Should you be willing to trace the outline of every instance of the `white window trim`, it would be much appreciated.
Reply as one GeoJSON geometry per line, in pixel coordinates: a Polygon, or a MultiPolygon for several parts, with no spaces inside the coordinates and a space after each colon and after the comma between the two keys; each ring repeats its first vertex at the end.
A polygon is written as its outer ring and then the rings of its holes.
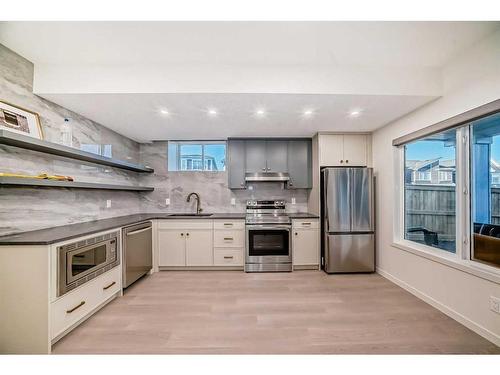
{"type": "Polygon", "coordinates": [[[456,252],[452,253],[404,239],[404,146],[394,147],[394,159],[395,197],[397,197],[394,207],[393,240],[392,246],[408,252],[493,282],[500,285],[500,269],[470,259],[470,234],[472,229],[470,220],[469,151],[468,145],[469,125],[457,129],[456,158],[456,165],[464,165],[464,168],[456,168],[456,190],[457,194],[456,205],[456,213],[464,213],[457,215],[456,226],[456,252]]]}

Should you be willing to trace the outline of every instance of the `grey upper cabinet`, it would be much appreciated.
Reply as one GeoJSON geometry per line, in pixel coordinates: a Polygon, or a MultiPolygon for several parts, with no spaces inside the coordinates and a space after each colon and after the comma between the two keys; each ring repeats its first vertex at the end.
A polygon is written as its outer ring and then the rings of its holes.
{"type": "Polygon", "coordinates": [[[245,178],[245,140],[228,140],[227,157],[228,183],[230,189],[246,189],[245,178]]]}
{"type": "Polygon", "coordinates": [[[245,173],[282,172],[288,172],[290,176],[290,180],[285,186],[290,189],[312,188],[312,146],[311,139],[242,139],[234,138],[228,140],[228,155],[227,159],[228,179],[228,184],[230,189],[242,189],[246,188],[245,177],[245,173]]]}
{"type": "Polygon", "coordinates": [[[266,143],[266,160],[267,158],[266,166],[266,172],[287,172],[289,167],[288,166],[288,160],[287,156],[288,152],[288,141],[284,140],[267,140],[266,143]]]}
{"type": "Polygon", "coordinates": [[[267,169],[266,146],[266,140],[244,140],[245,144],[246,154],[245,158],[246,162],[246,172],[250,173],[265,172],[267,169]]]}
{"type": "Polygon", "coordinates": [[[288,171],[290,176],[290,180],[288,183],[288,188],[292,189],[307,188],[312,188],[312,145],[310,140],[290,140],[288,143],[288,150],[287,154],[288,160],[288,171]]]}

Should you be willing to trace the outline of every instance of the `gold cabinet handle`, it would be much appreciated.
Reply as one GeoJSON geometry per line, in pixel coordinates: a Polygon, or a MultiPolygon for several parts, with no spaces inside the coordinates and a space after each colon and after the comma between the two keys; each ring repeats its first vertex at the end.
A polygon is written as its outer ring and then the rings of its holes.
{"type": "Polygon", "coordinates": [[[224,256],[224,259],[233,259],[233,256],[224,256]]]}
{"type": "Polygon", "coordinates": [[[235,239],[232,237],[224,237],[224,240],[227,241],[232,241],[235,239]]]}
{"type": "Polygon", "coordinates": [[[311,222],[303,222],[302,225],[305,226],[310,226],[311,224],[311,222]]]}
{"type": "Polygon", "coordinates": [[[107,290],[108,289],[117,283],[114,281],[107,286],[103,287],[103,290],[107,290]]]}
{"type": "Polygon", "coordinates": [[[66,311],[66,313],[71,313],[73,312],[84,305],[85,303],[85,301],[81,301],[80,304],[79,304],[71,309],[66,311]]]}
{"type": "Polygon", "coordinates": [[[223,225],[226,227],[232,227],[233,225],[233,223],[224,223],[223,225]]]}

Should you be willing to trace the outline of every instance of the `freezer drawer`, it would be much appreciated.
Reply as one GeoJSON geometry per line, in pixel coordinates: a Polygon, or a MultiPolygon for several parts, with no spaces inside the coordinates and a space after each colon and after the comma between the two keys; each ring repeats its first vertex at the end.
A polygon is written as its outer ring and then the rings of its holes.
{"type": "Polygon", "coordinates": [[[375,272],[375,249],[374,234],[325,234],[325,272],[330,273],[368,272],[375,272]]]}

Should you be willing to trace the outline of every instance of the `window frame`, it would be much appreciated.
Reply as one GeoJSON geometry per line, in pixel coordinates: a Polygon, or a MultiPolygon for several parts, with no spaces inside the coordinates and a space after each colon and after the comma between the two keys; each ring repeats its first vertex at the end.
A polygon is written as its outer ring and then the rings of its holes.
{"type": "MultiPolygon", "coordinates": [[[[167,158],[167,170],[169,172],[195,172],[222,173],[226,172],[226,163],[224,166],[224,170],[209,170],[205,169],[205,145],[224,145],[225,149],[225,159],[227,159],[227,140],[187,140],[189,141],[181,140],[168,140],[167,143],[167,157],[168,159],[169,152],[169,148],[171,143],[177,143],[176,156],[176,170],[169,170],[169,163],[167,158]],[[201,145],[201,163],[202,169],[197,169],[185,170],[181,169],[182,165],[181,150],[182,145],[201,145]]],[[[194,158],[190,161],[194,164],[194,158]]],[[[187,167],[187,160],[186,165],[187,167]]]]}
{"type": "MultiPolygon", "coordinates": [[[[500,284],[500,268],[479,262],[472,259],[472,243],[473,223],[471,219],[471,206],[472,202],[471,185],[471,158],[470,139],[472,126],[477,118],[453,127],[448,127],[448,130],[453,128],[457,129],[456,156],[456,249],[454,254],[441,249],[404,239],[405,228],[405,145],[412,142],[446,130],[436,131],[432,129],[427,133],[420,131],[417,138],[406,136],[409,140],[393,147],[395,185],[395,194],[397,198],[394,206],[393,239],[393,246],[400,249],[491,281],[500,284]]],[[[495,113],[490,113],[480,117],[485,117],[495,113]]]]}

